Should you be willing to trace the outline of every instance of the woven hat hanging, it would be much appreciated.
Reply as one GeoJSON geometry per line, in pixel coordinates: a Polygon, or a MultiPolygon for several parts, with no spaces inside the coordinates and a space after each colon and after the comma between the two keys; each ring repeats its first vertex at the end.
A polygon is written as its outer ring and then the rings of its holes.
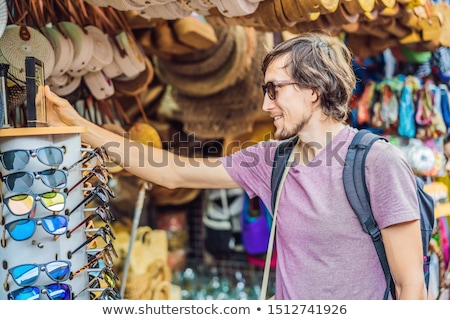
{"type": "Polygon", "coordinates": [[[252,37],[255,41],[256,45],[250,58],[251,62],[243,79],[215,94],[204,97],[193,97],[187,96],[175,89],[172,93],[173,97],[182,112],[181,120],[183,123],[183,131],[189,134],[195,134],[202,138],[211,139],[219,139],[229,136],[235,136],[248,133],[252,131],[255,120],[260,112],[263,96],[259,89],[263,79],[260,69],[261,61],[267,50],[266,33],[261,32],[257,32],[252,28],[245,28],[247,37],[252,37]]]}
{"type": "MultiPolygon", "coordinates": [[[[182,94],[195,97],[202,97],[215,94],[233,85],[245,77],[249,68],[255,45],[255,37],[246,35],[255,31],[253,28],[245,28],[241,26],[230,26],[229,30],[234,36],[235,45],[231,55],[224,63],[222,58],[217,59],[221,65],[213,73],[200,76],[191,75],[189,76],[170,72],[159,65],[159,59],[155,59],[155,71],[159,77],[164,82],[170,84],[182,94]]],[[[216,60],[211,60],[212,64],[216,60]]]]}
{"type": "Polygon", "coordinates": [[[233,32],[226,32],[227,28],[220,27],[220,28],[215,27],[218,39],[218,43],[205,50],[198,50],[193,52],[193,53],[180,56],[174,56],[171,60],[159,59],[160,67],[164,69],[168,72],[177,74],[183,76],[197,76],[197,77],[213,73],[222,67],[230,57],[235,47],[235,42],[233,32]]]}
{"type": "Polygon", "coordinates": [[[152,63],[148,57],[144,57],[145,66],[146,66],[144,70],[137,76],[133,78],[128,78],[124,76],[120,76],[112,80],[115,88],[117,92],[125,95],[130,96],[138,95],[142,93],[147,89],[149,84],[152,82],[154,75],[154,71],[152,63]]]}

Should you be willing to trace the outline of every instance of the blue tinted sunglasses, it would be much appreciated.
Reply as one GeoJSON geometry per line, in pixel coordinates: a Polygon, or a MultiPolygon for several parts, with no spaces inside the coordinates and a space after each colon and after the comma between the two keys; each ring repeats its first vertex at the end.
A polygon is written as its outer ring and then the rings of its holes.
{"type": "Polygon", "coordinates": [[[44,286],[33,286],[21,288],[9,293],[8,296],[8,300],[41,300],[41,294],[46,294],[49,300],[71,300],[71,289],[70,285],[63,283],[54,283],[44,286]]]}
{"type": "Polygon", "coordinates": [[[19,286],[30,286],[36,283],[40,275],[41,271],[45,271],[45,272],[50,279],[57,282],[60,282],[68,280],[70,275],[71,262],[64,260],[56,260],[41,264],[24,264],[13,267],[8,270],[8,274],[4,283],[7,284],[8,277],[11,276],[15,283],[19,286]]]}
{"type": "Polygon", "coordinates": [[[36,157],[42,163],[49,166],[57,166],[61,165],[64,159],[65,147],[46,146],[40,148],[28,150],[20,149],[11,150],[4,152],[0,153],[0,157],[3,167],[7,170],[20,170],[24,168],[29,162],[31,157],[36,157]]]}
{"type": "Polygon", "coordinates": [[[46,232],[52,235],[59,235],[64,234],[67,230],[68,221],[65,216],[55,215],[51,215],[41,218],[23,219],[17,220],[6,224],[4,229],[2,242],[5,239],[5,230],[10,234],[11,238],[17,241],[21,241],[26,240],[32,237],[36,230],[36,225],[42,226],[46,232]]]}

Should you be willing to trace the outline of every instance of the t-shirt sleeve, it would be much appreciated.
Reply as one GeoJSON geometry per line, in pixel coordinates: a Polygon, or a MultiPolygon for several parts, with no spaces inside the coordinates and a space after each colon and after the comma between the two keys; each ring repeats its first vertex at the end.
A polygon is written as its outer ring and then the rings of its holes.
{"type": "Polygon", "coordinates": [[[366,163],[366,182],[370,196],[372,211],[380,229],[399,223],[416,220],[420,218],[419,208],[416,190],[416,184],[414,175],[401,150],[397,147],[391,144],[380,141],[374,144],[368,155],[366,163]]]}
{"type": "Polygon", "coordinates": [[[270,182],[272,167],[272,163],[276,148],[279,142],[274,140],[270,140],[261,142],[236,152],[230,155],[220,158],[220,160],[227,171],[234,180],[243,188],[250,198],[266,193],[270,193],[270,182]]]}

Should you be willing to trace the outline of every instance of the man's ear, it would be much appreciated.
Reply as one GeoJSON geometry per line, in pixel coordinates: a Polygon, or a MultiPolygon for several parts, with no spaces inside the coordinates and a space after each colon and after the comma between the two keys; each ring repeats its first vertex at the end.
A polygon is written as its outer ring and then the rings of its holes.
{"type": "Polygon", "coordinates": [[[320,96],[317,90],[311,89],[312,101],[313,103],[317,103],[319,101],[320,97],[320,96]]]}

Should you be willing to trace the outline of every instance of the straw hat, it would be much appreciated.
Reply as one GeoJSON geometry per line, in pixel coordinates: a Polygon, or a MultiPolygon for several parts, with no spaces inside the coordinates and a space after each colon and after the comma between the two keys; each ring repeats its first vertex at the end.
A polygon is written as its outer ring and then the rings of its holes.
{"type": "Polygon", "coordinates": [[[217,43],[206,50],[198,50],[190,54],[181,56],[176,56],[171,60],[159,59],[160,66],[168,72],[188,76],[199,76],[213,73],[223,66],[230,57],[235,47],[234,37],[232,32],[222,32],[228,28],[219,28],[223,31],[218,34],[219,38],[217,43]]]}
{"type": "MultiPolygon", "coordinates": [[[[232,26],[229,31],[234,35],[235,47],[229,59],[219,67],[214,73],[201,76],[188,76],[170,72],[160,64],[160,59],[155,59],[155,70],[160,79],[164,82],[170,84],[182,94],[195,97],[202,97],[215,94],[233,85],[245,77],[250,65],[251,58],[255,45],[254,28],[246,28],[239,26],[232,26]]],[[[222,62],[223,58],[216,61],[222,62]]]]}
{"type": "Polygon", "coordinates": [[[189,134],[192,133],[200,137],[210,139],[218,139],[228,136],[235,136],[248,133],[252,131],[255,118],[259,115],[263,97],[259,87],[263,80],[260,68],[261,62],[266,52],[266,45],[267,33],[259,32],[254,32],[254,38],[257,44],[251,59],[250,67],[243,79],[215,94],[204,97],[195,97],[187,96],[175,88],[172,92],[173,97],[182,112],[183,131],[189,134]]]}
{"type": "Polygon", "coordinates": [[[126,95],[131,96],[138,95],[144,92],[148,87],[148,85],[152,82],[154,75],[154,71],[152,63],[148,57],[144,57],[145,67],[144,71],[141,72],[137,77],[133,78],[128,78],[120,76],[112,80],[115,88],[117,92],[126,95]]]}

